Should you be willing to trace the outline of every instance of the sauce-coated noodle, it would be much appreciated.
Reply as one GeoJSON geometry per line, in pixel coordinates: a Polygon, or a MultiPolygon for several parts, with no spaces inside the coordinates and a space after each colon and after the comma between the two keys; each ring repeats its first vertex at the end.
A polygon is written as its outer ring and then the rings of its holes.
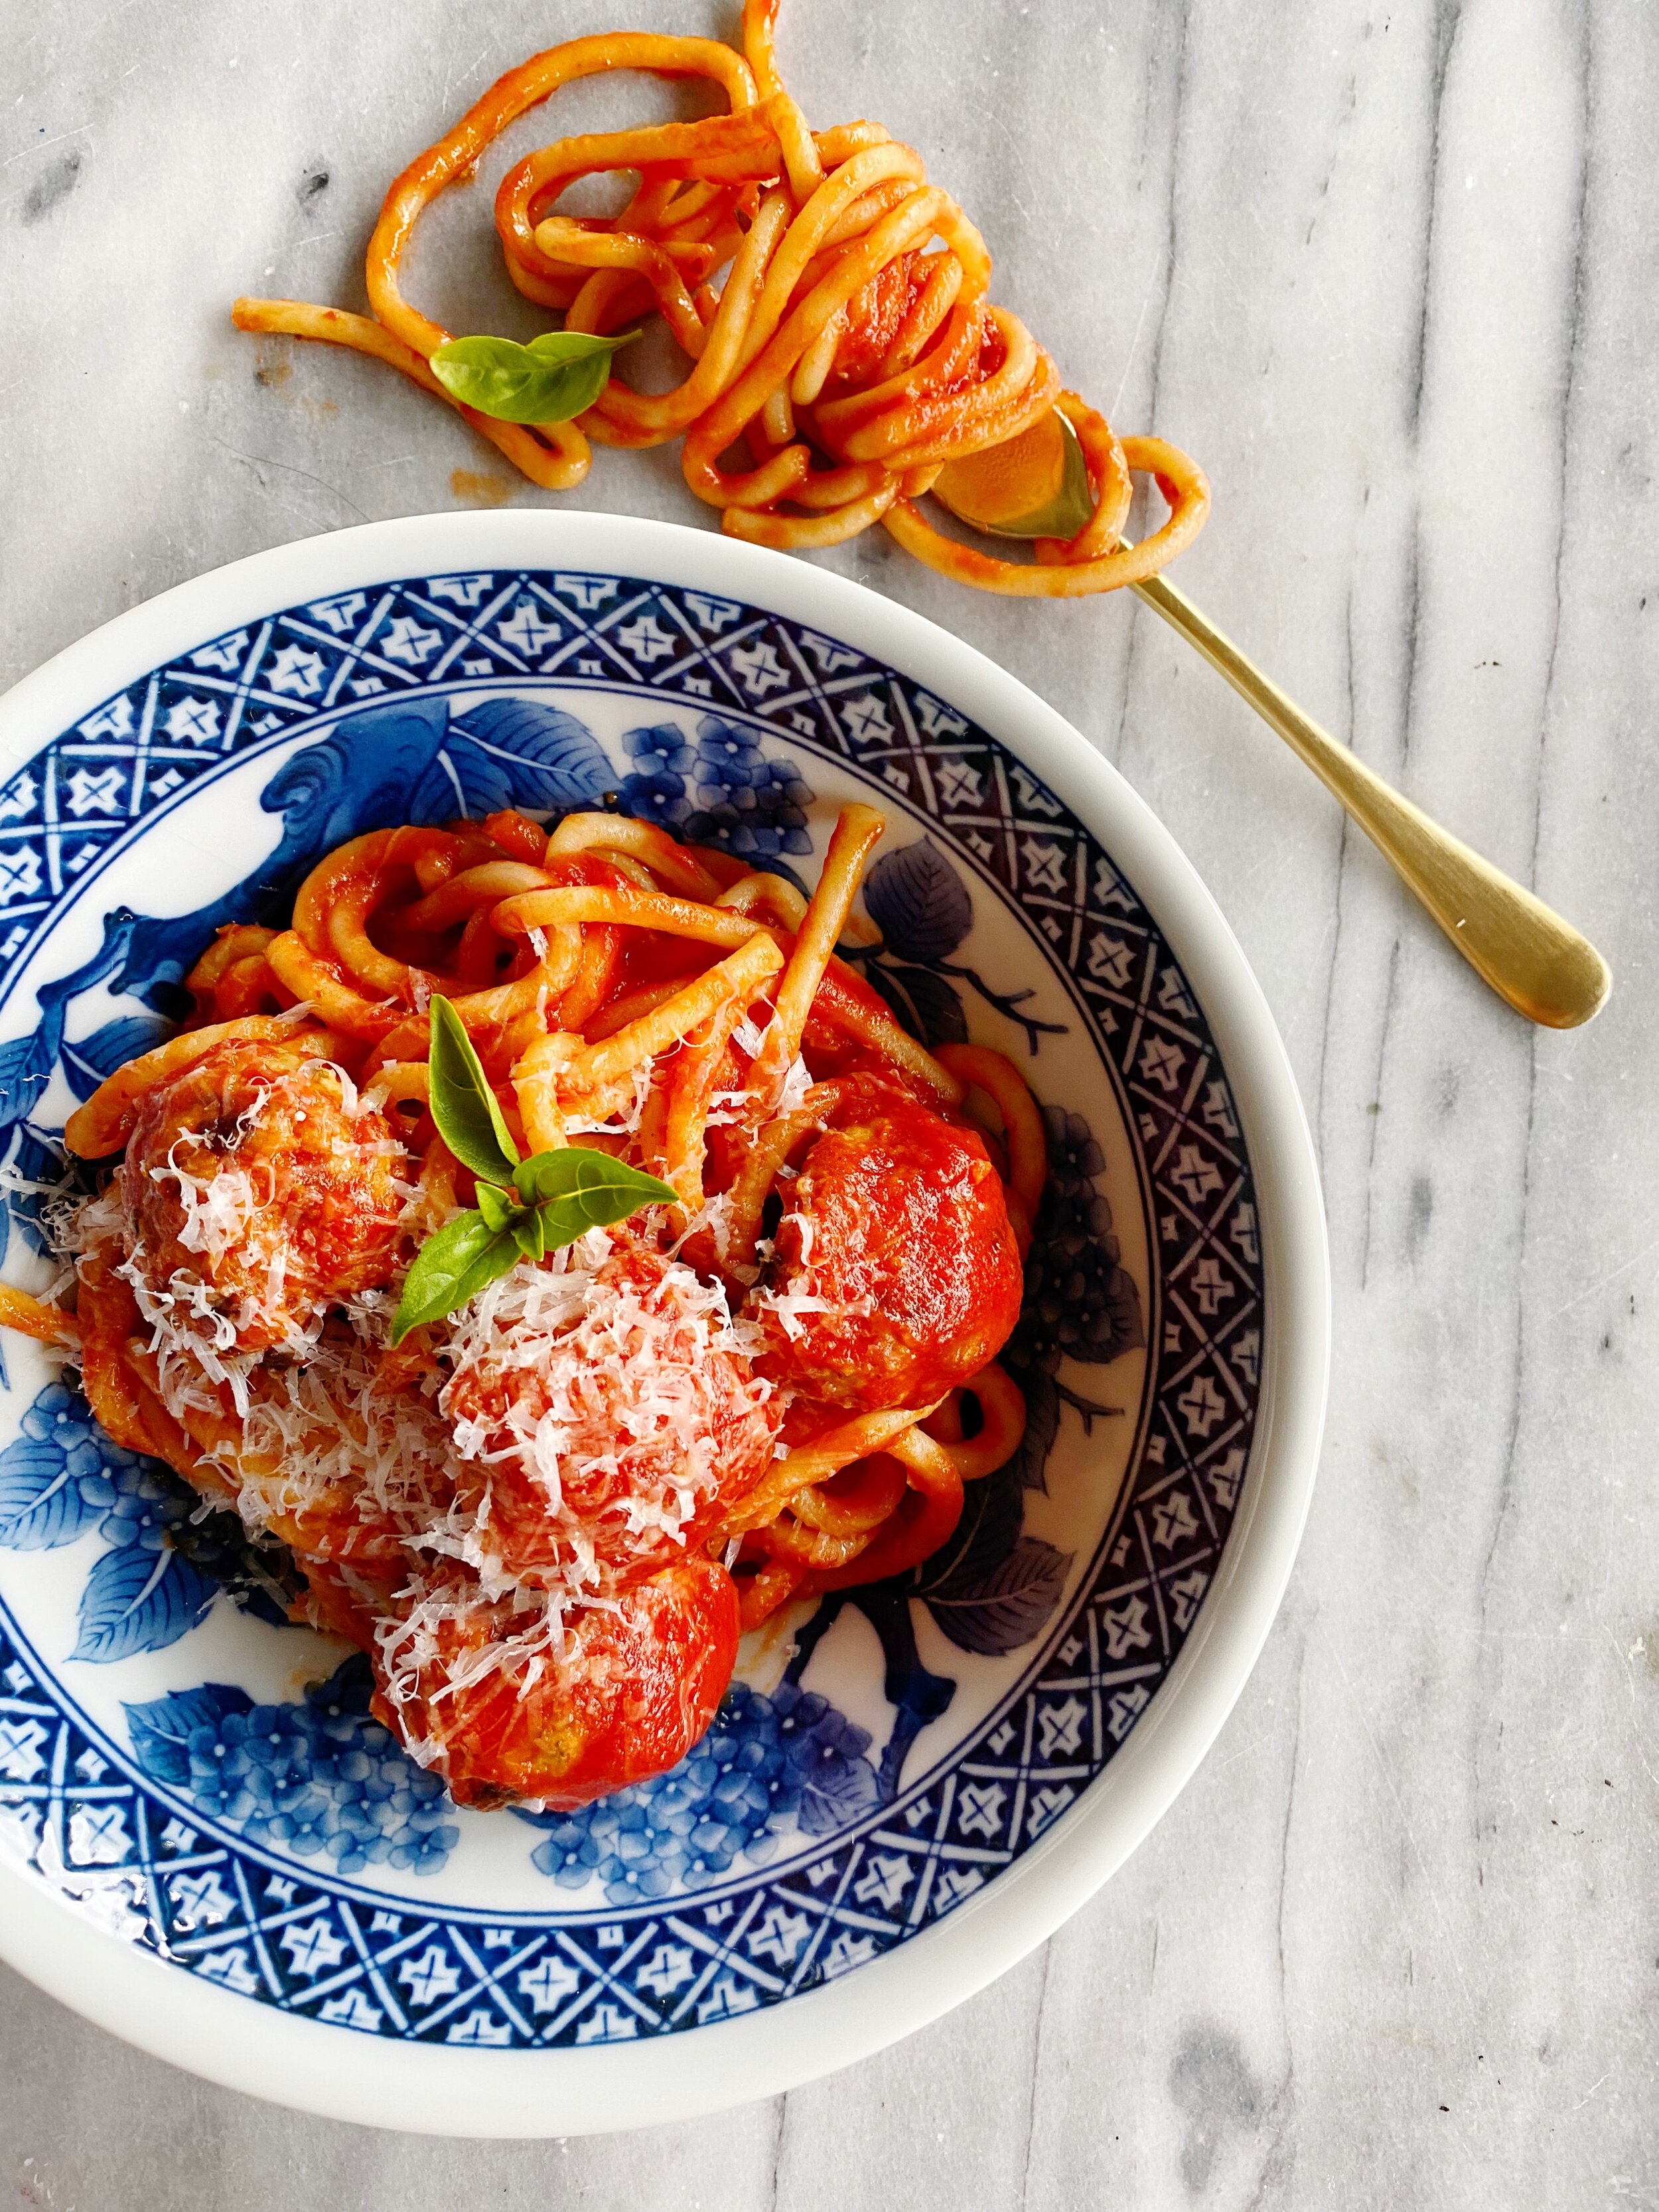
{"type": "Polygon", "coordinates": [[[1004,594],[1062,598],[1109,590],[1152,575],[1193,541],[1207,514],[1209,489],[1197,464],[1161,439],[1118,439],[1101,413],[1062,387],[1055,364],[1017,319],[988,300],[991,264],[980,233],[947,193],[927,182],[921,155],[866,121],[812,134],[778,76],[773,47],[778,0],[745,0],[742,53],[720,41],[621,33],[573,40],[510,70],[392,185],[367,252],[370,318],[291,300],[238,299],[233,318],[243,330],[319,339],[374,355],[445,399],[537,485],[568,489],[586,477],[594,443],[642,448],[682,438],[684,478],[734,537],[791,550],[839,544],[880,522],[914,556],[960,582],[1004,594]],[[596,403],[575,421],[531,426],[493,419],[449,397],[428,362],[452,335],[405,296],[403,269],[418,218],[448,185],[466,179],[499,134],[567,83],[614,70],[708,81],[730,108],[707,119],[562,138],[512,167],[495,195],[495,225],[513,283],[573,331],[613,336],[659,313],[689,360],[684,379],[667,393],[641,394],[613,373],[596,403]],[[945,465],[1014,441],[1060,408],[1079,434],[1093,510],[1072,539],[1038,539],[1031,563],[981,550],[939,531],[921,504],[945,465]],[[561,198],[584,178],[635,175],[629,204],[613,218],[560,214],[561,198]],[[1120,544],[1136,471],[1152,479],[1170,513],[1138,546],[1120,544]]]}

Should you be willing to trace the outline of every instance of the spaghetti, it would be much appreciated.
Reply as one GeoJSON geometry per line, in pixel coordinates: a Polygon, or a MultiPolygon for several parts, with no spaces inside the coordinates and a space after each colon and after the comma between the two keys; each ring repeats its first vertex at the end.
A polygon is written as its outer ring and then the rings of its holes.
{"type": "Polygon", "coordinates": [[[181,1033],[113,1073],[69,1121],[65,1144],[81,1159],[119,1163],[58,1225],[78,1280],[75,1312],[0,1293],[0,1323],[70,1346],[95,1414],[119,1443],[156,1456],[292,1552],[307,1582],[305,1616],[370,1653],[383,1717],[465,1803],[574,1803],[672,1765],[706,1727],[731,1675],[738,1634],[793,1600],[902,1572],[930,1555],[956,1527],[967,1483],[1006,1463],[1024,1430],[1021,1393],[995,1358],[1018,1315],[1024,1254],[1046,1170],[1042,1120],[1012,1063],[981,1047],[924,1052],[834,947],[860,927],[852,902],[884,817],[859,805],[842,811],[810,900],[781,878],[637,821],[576,812],[550,831],[522,815],[362,835],[319,860],[298,892],[289,928],[224,927],[187,978],[195,1012],[181,1033]],[[450,1315],[393,1339],[392,1311],[418,1243],[477,1200],[477,1180],[446,1145],[433,1118],[430,1005],[441,994],[457,1011],[512,1139],[539,1152],[581,1144],[661,1177],[676,1198],[508,1268],[450,1315]]]}
{"type": "Polygon", "coordinates": [[[1062,386],[1054,362],[1018,319],[988,299],[991,263],[981,234],[954,200],[927,180],[921,155],[868,121],[813,134],[776,71],[773,33],[780,0],[744,0],[742,53],[720,41],[623,32],[568,40],[512,69],[391,185],[367,252],[368,317],[299,301],[240,298],[232,312],[240,328],[323,340],[374,356],[448,402],[530,480],[548,489],[568,489],[586,477],[593,443],[642,448],[682,438],[684,478],[732,536],[791,550],[841,544],[879,522],[917,559],[961,582],[1005,594],[1061,598],[1108,590],[1151,576],[1183,550],[1203,526],[1210,494],[1200,468],[1157,437],[1119,439],[1101,414],[1062,386]],[[495,198],[495,225],[512,283],[571,331],[611,336],[648,313],[659,313],[690,364],[675,389],[647,395],[612,374],[596,404],[574,421],[529,425],[497,420],[450,398],[429,363],[451,335],[405,296],[403,269],[419,217],[516,120],[574,80],[619,69],[707,81],[724,94],[730,112],[696,121],[567,137],[528,155],[507,173],[495,198]],[[1018,439],[1059,409],[1076,430],[1087,467],[1093,513],[1071,539],[1037,538],[1030,563],[990,556],[939,531],[920,503],[946,465],[1018,439]],[[563,215],[559,202],[581,179],[623,173],[639,179],[627,206],[614,218],[563,215]],[[1137,473],[1152,478],[1170,511],[1161,526],[1133,547],[1120,542],[1137,473]]]}

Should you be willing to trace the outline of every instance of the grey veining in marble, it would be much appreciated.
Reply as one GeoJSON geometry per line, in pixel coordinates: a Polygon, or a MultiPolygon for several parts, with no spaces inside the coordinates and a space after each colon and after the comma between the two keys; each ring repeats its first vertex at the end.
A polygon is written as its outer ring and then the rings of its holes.
{"type": "MultiPolygon", "coordinates": [[[[1208,1764],[1128,1869],[1042,1953],[947,2021],[842,2076],[708,2124],[610,2140],[477,2147],[376,2135],[272,2110],[143,2059],[0,1974],[0,2197],[46,2212],[567,2205],[872,2212],[878,2208],[1468,2207],[1659,2204],[1659,1175],[1656,1170],[1659,600],[1653,362],[1659,357],[1659,11],[1640,0],[788,0],[781,42],[793,86],[820,123],[872,112],[920,147],[986,229],[1007,298],[1127,429],[1154,426],[1204,458],[1218,503],[1181,582],[1364,757],[1577,920],[1614,964],[1613,1004],[1583,1035],[1533,1035],[1482,991],[1304,772],[1152,616],[1124,601],[1056,606],[969,599],[872,537],[826,558],[969,636],[1053,699],[1152,800],[1206,877],[1261,975],[1294,1060],[1324,1164],[1335,1265],[1337,1366],[1322,1480],[1292,1589],[1260,1668],[1208,1764]]],[[[262,6],[251,0],[0,1],[0,681],[152,592],[249,550],[363,519],[455,505],[451,471],[502,478],[464,426],[377,365],[308,349],[264,381],[225,309],[245,288],[358,304],[362,247],[386,179],[501,68],[552,39],[607,24],[616,0],[262,6]]],[[[520,328],[524,310],[495,270],[481,185],[434,218],[413,281],[459,327],[520,328]]],[[[603,455],[574,502],[694,520],[672,454],[603,455]]],[[[670,111],[666,93],[584,86],[564,111],[587,124],[670,111]]],[[[665,29],[729,27],[714,0],[628,0],[623,15],[665,29]]]]}

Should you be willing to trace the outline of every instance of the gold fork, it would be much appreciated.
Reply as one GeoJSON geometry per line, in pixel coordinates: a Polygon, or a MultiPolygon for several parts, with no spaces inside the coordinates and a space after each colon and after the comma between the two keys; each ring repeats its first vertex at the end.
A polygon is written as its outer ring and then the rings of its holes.
{"type": "MultiPolygon", "coordinates": [[[[1179,590],[1161,574],[1129,586],[1206,659],[1287,744],[1344,806],[1476,972],[1515,1010],[1540,1024],[1567,1029],[1587,1022],[1601,1009],[1611,990],[1612,975],[1601,954],[1583,936],[1537,897],[1448,832],[1375,773],[1296,704],[1179,590]]],[[[1052,457],[1053,497],[1038,514],[1010,521],[984,507],[985,487],[962,463],[943,471],[933,490],[965,522],[996,535],[1023,537],[1073,535],[1092,511],[1093,501],[1075,432],[1058,409],[1025,437],[1058,427],[1063,448],[1052,457]]]]}

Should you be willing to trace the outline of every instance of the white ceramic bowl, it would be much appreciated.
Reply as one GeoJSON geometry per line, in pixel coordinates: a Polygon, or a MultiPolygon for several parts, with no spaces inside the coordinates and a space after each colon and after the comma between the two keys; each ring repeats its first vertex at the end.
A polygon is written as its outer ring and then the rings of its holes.
{"type": "MultiPolygon", "coordinates": [[[[729,1709],[679,1775],[568,1821],[453,1813],[367,1721],[352,1667],[307,1701],[343,1653],[249,1607],[232,1531],[192,1529],[165,1477],[106,1444],[36,1346],[8,1342],[0,1432],[0,1953],[49,1991],[141,2046],[222,2082],[343,2118],[453,2134],[543,2135],[659,2122],[775,2093],[880,2048],[975,1991],[1053,1931],[1146,1835],[1213,1741],[1261,1645],[1288,1577],[1314,1480],[1328,1363],[1328,1268],[1315,1160],[1283,1049],[1237,945],[1190,866],[1135,794],[1056,714],[966,645],[853,583],[718,536],[637,520],[540,513],[418,518],[342,532],[241,561],[119,617],[0,701],[0,1129],[13,1178],[39,1179],[73,1098],[141,1044],[216,921],[250,914],[304,860],[369,825],[494,806],[621,803],[811,876],[837,802],[861,793],[892,817],[867,900],[884,933],[870,974],[919,1026],[1017,1052],[1049,1113],[1056,1159],[1015,1357],[1036,1439],[1021,1463],[971,1492],[963,1543],[908,1583],[753,1644],[729,1709]]],[[[27,1188],[12,1190],[9,1276],[40,1281],[27,1188]]]]}

